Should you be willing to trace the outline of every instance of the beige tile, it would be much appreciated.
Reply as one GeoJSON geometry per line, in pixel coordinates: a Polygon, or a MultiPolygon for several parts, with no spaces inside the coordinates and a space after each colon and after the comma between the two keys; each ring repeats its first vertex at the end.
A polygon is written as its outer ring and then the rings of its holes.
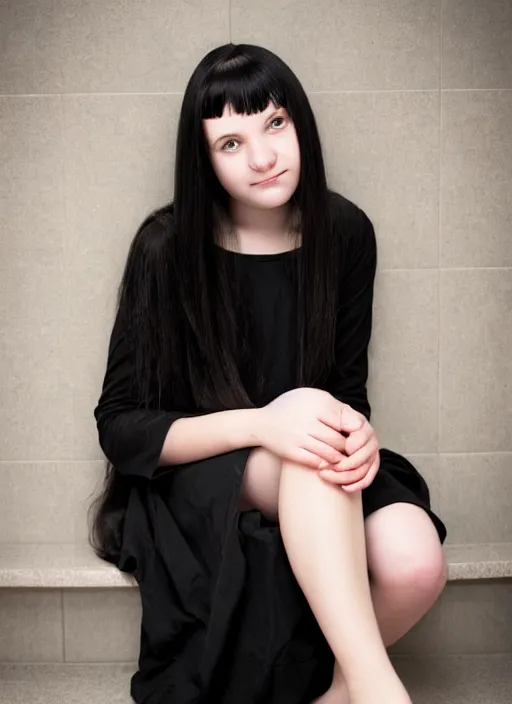
{"type": "Polygon", "coordinates": [[[130,680],[137,668],[135,664],[116,664],[72,665],[66,664],[40,665],[0,664],[0,704],[85,704],[133,704],[130,694],[130,680]]]}
{"type": "Polygon", "coordinates": [[[63,370],[66,366],[64,342],[69,321],[67,298],[63,289],[65,265],[64,256],[65,242],[63,186],[63,138],[62,107],[60,98],[0,98],[0,210],[2,214],[2,234],[0,240],[0,393],[0,426],[3,430],[0,441],[0,457],[5,460],[62,459],[70,455],[72,392],[63,370]]]}
{"type": "Polygon", "coordinates": [[[500,579],[512,577],[512,542],[494,543],[469,543],[447,544],[444,549],[450,568],[450,579],[455,580],[500,579]]]}
{"type": "Polygon", "coordinates": [[[512,630],[509,626],[512,622],[512,582],[504,580],[491,583],[449,584],[441,598],[441,620],[440,649],[442,653],[468,654],[473,653],[512,653],[512,630]]]}
{"type": "Polygon", "coordinates": [[[70,3],[65,0],[54,0],[50,3],[42,3],[37,0],[25,0],[21,9],[17,0],[6,0],[0,4],[0,26],[6,27],[3,68],[0,77],[0,93],[115,92],[162,92],[181,91],[197,63],[208,50],[229,40],[229,4],[224,0],[196,0],[186,3],[155,0],[149,4],[115,0],[103,0],[100,13],[95,0],[70,3]]]}
{"type": "Polygon", "coordinates": [[[67,151],[66,162],[66,189],[68,237],[66,286],[73,323],[68,326],[66,343],[68,373],[73,381],[73,439],[75,458],[98,459],[103,457],[99,447],[93,411],[100,394],[106,362],[108,341],[114,313],[116,292],[131,242],[140,224],[151,211],[171,200],[173,189],[174,140],[181,101],[181,96],[68,96],[63,100],[67,151]]]}
{"type": "Polygon", "coordinates": [[[322,141],[329,183],[365,210],[374,224],[378,241],[378,264],[381,269],[438,267],[439,153],[439,95],[432,92],[406,92],[397,93],[313,94],[311,99],[322,141]]]}
{"type": "MultiPolygon", "coordinates": [[[[0,543],[0,588],[30,587],[47,588],[83,587],[108,588],[118,587],[127,588],[137,588],[137,582],[132,575],[121,571],[114,566],[100,559],[88,543],[60,543],[0,543]]],[[[510,552],[512,559],[512,544],[510,552]]],[[[512,560],[510,571],[512,575],[512,560]]]]}
{"type": "Polygon", "coordinates": [[[441,510],[448,526],[448,542],[456,544],[475,543],[512,542],[512,453],[499,453],[485,454],[440,455],[441,510]]]}
{"type": "Polygon", "coordinates": [[[512,340],[512,269],[441,271],[440,279],[440,452],[487,452],[512,450],[512,406],[510,402],[510,390],[512,383],[512,358],[510,351],[512,340]]]}
{"type": "Polygon", "coordinates": [[[379,436],[381,445],[401,453],[437,453],[437,354],[438,350],[437,311],[437,271],[423,271],[392,272],[380,272],[376,279],[373,335],[370,352],[370,366],[369,395],[373,410],[372,422],[379,436]]]}
{"type": "Polygon", "coordinates": [[[65,653],[67,662],[133,662],[138,660],[141,617],[140,595],[137,589],[108,589],[104,590],[88,589],[64,590],[65,653]]]}
{"type": "Polygon", "coordinates": [[[509,704],[512,685],[512,658],[510,654],[494,655],[447,656],[432,658],[395,658],[394,664],[414,704],[509,704]]]}
{"type": "Polygon", "coordinates": [[[412,630],[397,643],[389,649],[392,654],[419,656],[455,654],[464,654],[512,652],[512,633],[510,627],[512,612],[512,583],[508,581],[497,581],[490,583],[449,583],[435,605],[412,630]]]}
{"type": "Polygon", "coordinates": [[[442,87],[447,88],[512,88],[512,5],[509,0],[451,0],[443,3],[442,27],[443,31],[442,62],[442,87]]]}
{"type": "Polygon", "coordinates": [[[63,635],[61,597],[61,590],[3,589],[0,593],[0,662],[61,662],[63,658],[63,635]]]}
{"type": "Polygon", "coordinates": [[[21,259],[30,267],[50,265],[53,259],[61,253],[65,243],[63,190],[64,182],[62,165],[64,152],[62,106],[61,97],[0,97],[0,148],[2,156],[0,163],[0,200],[2,216],[1,261],[9,259],[10,269],[21,259]]]}
{"type": "Polygon", "coordinates": [[[376,0],[356,4],[348,0],[319,0],[314,3],[286,0],[278,3],[267,0],[254,3],[250,0],[231,0],[232,41],[261,44],[277,53],[297,74],[307,90],[388,89],[436,89],[439,81],[439,16],[438,3],[433,0],[394,0],[385,4],[376,0]]]}
{"type": "Polygon", "coordinates": [[[510,127],[512,123],[512,91],[478,91],[442,92],[442,158],[440,262],[442,267],[487,266],[510,266],[512,262],[512,248],[509,243],[512,219],[512,168],[512,139],[510,127]]]}
{"type": "MultiPolygon", "coordinates": [[[[418,704],[510,704],[512,658],[510,654],[497,655],[483,655],[428,657],[410,657],[394,656],[393,662],[413,701],[418,704]]],[[[136,665],[107,664],[81,665],[32,665],[0,664],[0,704],[49,704],[65,702],[69,704],[134,704],[129,695],[130,677],[136,669],[136,665]]]]}
{"type": "Polygon", "coordinates": [[[70,543],[87,541],[87,510],[91,500],[91,496],[100,485],[104,470],[102,462],[22,463],[1,462],[0,467],[0,541],[6,543],[46,543],[59,542],[70,543]]]}

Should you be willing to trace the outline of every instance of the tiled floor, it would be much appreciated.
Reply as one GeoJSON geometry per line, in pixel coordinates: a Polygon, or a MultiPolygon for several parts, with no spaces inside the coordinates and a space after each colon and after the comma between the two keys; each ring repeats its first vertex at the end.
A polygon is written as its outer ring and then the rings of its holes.
{"type": "MultiPolygon", "coordinates": [[[[134,665],[24,665],[0,664],[0,704],[132,704],[128,693],[129,681],[134,665]]],[[[396,666],[408,688],[414,704],[510,704],[512,700],[512,655],[493,655],[489,656],[451,656],[443,659],[431,658],[413,661],[395,659],[396,666]]]]}
{"type": "Polygon", "coordinates": [[[1,664],[0,669],[0,704],[133,704],[129,693],[129,680],[135,668],[131,665],[35,665],[1,664]]]}
{"type": "Polygon", "coordinates": [[[505,655],[478,655],[450,656],[442,658],[426,658],[415,660],[401,660],[395,657],[394,663],[411,696],[414,704],[512,704],[512,654],[505,655]]]}

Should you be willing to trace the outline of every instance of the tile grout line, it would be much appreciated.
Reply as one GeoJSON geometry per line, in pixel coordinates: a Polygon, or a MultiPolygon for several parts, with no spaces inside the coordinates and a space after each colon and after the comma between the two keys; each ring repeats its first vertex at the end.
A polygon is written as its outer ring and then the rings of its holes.
{"type": "MultiPolygon", "coordinates": [[[[402,273],[433,272],[437,271],[450,272],[479,271],[512,271],[512,266],[470,266],[448,267],[443,267],[439,266],[437,267],[428,267],[406,268],[385,268],[379,269],[379,273],[391,273],[395,272],[402,273]]],[[[440,214],[438,214],[438,221],[440,217],[440,214]]]]}
{"type": "MultiPolygon", "coordinates": [[[[321,95],[380,94],[405,93],[448,93],[452,92],[479,93],[487,92],[512,93],[512,88],[468,88],[424,88],[412,89],[406,88],[384,89],[341,89],[313,91],[309,90],[306,91],[307,95],[321,95]]],[[[5,99],[40,98],[42,99],[59,97],[63,98],[74,97],[116,97],[159,96],[184,96],[183,91],[149,92],[81,92],[27,94],[23,93],[17,94],[0,94],[0,100],[5,99]]]]}
{"type": "MultiPolygon", "coordinates": [[[[461,266],[459,267],[428,267],[406,268],[377,268],[377,274],[404,273],[408,273],[415,274],[425,272],[462,272],[485,271],[489,271],[508,272],[512,271],[512,266],[461,266]]],[[[438,212],[438,222],[440,217],[438,212]]]]}

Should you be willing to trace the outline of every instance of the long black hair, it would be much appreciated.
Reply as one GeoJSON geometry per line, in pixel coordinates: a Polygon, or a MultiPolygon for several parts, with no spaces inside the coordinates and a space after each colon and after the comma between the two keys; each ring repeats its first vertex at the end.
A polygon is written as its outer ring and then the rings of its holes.
{"type": "MultiPolygon", "coordinates": [[[[132,340],[136,364],[137,387],[141,392],[141,403],[148,405],[168,389],[187,394],[198,408],[221,410],[254,406],[254,400],[240,371],[249,349],[246,336],[240,332],[231,272],[222,248],[218,246],[218,221],[229,219],[229,196],[213,171],[202,120],[221,117],[227,104],[240,114],[254,114],[265,110],[270,103],[286,109],[296,129],[301,159],[301,175],[290,205],[300,231],[301,256],[296,258],[297,328],[296,386],[313,386],[320,383],[334,363],[334,336],[338,286],[339,236],[336,232],[333,196],[327,186],[321,143],[313,111],[301,83],[288,66],[272,52],[259,46],[230,43],[210,51],[194,70],[184,93],[177,135],[173,203],[148,217],[134,237],[118,293],[118,306],[125,310],[128,339],[132,340]],[[155,236],[155,222],[160,224],[155,236]]],[[[103,492],[93,504],[92,544],[102,558],[116,562],[124,504],[129,487],[121,488],[121,480],[109,462],[103,492]]]]}

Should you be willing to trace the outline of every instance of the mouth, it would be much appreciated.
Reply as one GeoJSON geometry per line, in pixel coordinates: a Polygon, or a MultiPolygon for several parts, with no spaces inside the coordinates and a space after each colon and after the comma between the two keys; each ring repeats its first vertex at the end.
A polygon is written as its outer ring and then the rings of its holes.
{"type": "Polygon", "coordinates": [[[275,183],[279,177],[285,173],[286,173],[286,169],[285,171],[281,172],[270,178],[253,184],[251,185],[269,185],[275,183]]]}

